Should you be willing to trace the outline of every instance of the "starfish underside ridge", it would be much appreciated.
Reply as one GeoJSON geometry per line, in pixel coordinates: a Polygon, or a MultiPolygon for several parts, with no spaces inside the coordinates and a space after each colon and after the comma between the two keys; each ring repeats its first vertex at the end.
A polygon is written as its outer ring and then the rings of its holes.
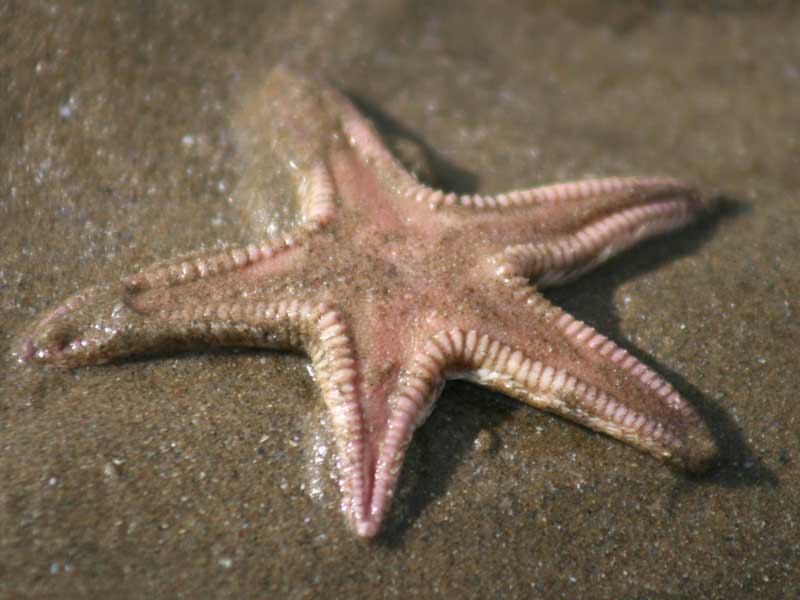
{"type": "Polygon", "coordinates": [[[286,234],[264,238],[264,198],[243,185],[240,200],[262,240],[213,255],[197,254],[158,264],[115,283],[82,290],[42,317],[21,343],[20,356],[31,362],[72,367],[103,363],[125,356],[222,346],[304,350],[310,356],[322,397],[331,414],[341,468],[342,507],[355,534],[374,537],[384,521],[413,431],[425,420],[447,379],[465,378],[624,441],[684,469],[700,471],[714,460],[718,450],[697,412],[667,381],[612,341],[546,300],[537,290],[571,280],[641,240],[686,225],[711,203],[685,183],[665,178],[610,178],[547,186],[495,195],[457,195],[430,188],[406,171],[383,144],[373,126],[337,89],[279,66],[243,111],[252,130],[243,132],[242,148],[253,164],[247,169],[259,169],[257,144],[268,144],[274,160],[288,166],[302,222],[286,234]]]}

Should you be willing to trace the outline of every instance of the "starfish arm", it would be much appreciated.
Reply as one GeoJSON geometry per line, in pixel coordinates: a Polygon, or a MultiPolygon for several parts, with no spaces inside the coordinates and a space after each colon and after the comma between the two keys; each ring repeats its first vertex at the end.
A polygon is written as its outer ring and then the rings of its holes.
{"type": "Polygon", "coordinates": [[[520,314],[531,313],[526,321],[532,326],[529,335],[519,335],[519,331],[482,330],[462,334],[471,341],[464,345],[463,360],[467,368],[465,378],[505,393],[535,407],[560,415],[637,447],[665,461],[690,471],[700,472],[707,469],[717,459],[718,449],[699,414],[673,387],[652,369],[600,333],[536,294],[528,300],[520,314]]]}
{"type": "Polygon", "coordinates": [[[549,224],[546,231],[530,229],[530,241],[509,244],[493,257],[497,274],[513,287],[532,280],[539,288],[563,283],[574,279],[644,239],[665,233],[681,227],[693,220],[713,202],[710,198],[700,196],[692,187],[677,181],[666,179],[625,178],[593,180],[538,189],[545,199],[531,207],[532,214],[523,216],[549,224]],[[558,199],[555,203],[547,197],[558,199]]]}
{"type": "Polygon", "coordinates": [[[418,348],[400,369],[397,381],[388,395],[387,402],[390,409],[378,448],[372,450],[376,458],[372,471],[372,485],[367,513],[356,533],[363,537],[372,537],[378,533],[387,513],[399,479],[408,446],[415,430],[427,419],[440,394],[450,370],[460,368],[464,339],[459,330],[451,332],[440,331],[419,344],[418,348]]]}
{"type": "MultiPolygon", "coordinates": [[[[284,348],[296,346],[294,333],[288,330],[267,335],[254,329],[237,331],[223,326],[234,307],[243,306],[239,282],[255,273],[264,274],[278,282],[298,269],[306,260],[302,247],[314,232],[304,227],[291,234],[242,248],[233,248],[212,256],[201,254],[184,256],[157,264],[114,284],[89,288],[75,294],[41,318],[23,339],[19,352],[20,358],[31,362],[71,367],[102,363],[128,356],[188,349],[210,345],[225,346],[235,345],[284,348]]],[[[278,298],[279,284],[274,286],[278,298]]],[[[274,305],[273,297],[266,301],[274,305]]]]}
{"type": "Polygon", "coordinates": [[[404,192],[422,185],[412,174],[408,172],[400,162],[386,146],[371,121],[362,115],[354,105],[342,94],[333,88],[326,90],[336,111],[340,116],[341,129],[350,146],[364,163],[375,166],[374,171],[379,173],[385,187],[395,192],[404,192]]]}
{"type": "Polygon", "coordinates": [[[242,176],[237,187],[236,200],[245,216],[255,227],[259,235],[263,235],[274,221],[276,213],[292,203],[282,202],[279,207],[265,191],[279,189],[286,178],[291,182],[280,198],[295,197],[297,207],[304,222],[311,226],[323,226],[333,218],[336,201],[336,191],[328,161],[337,148],[345,147],[337,111],[331,105],[331,95],[336,93],[328,86],[311,77],[296,73],[285,66],[279,66],[272,71],[258,90],[251,94],[236,115],[235,121],[239,161],[242,165],[242,176]]]}
{"type": "Polygon", "coordinates": [[[494,197],[465,196],[452,203],[441,192],[411,190],[407,195],[433,208],[443,203],[446,208],[439,211],[440,219],[468,239],[480,240],[487,250],[485,266],[515,288],[527,287],[531,280],[540,288],[561,284],[574,279],[641,241],[683,227],[711,207],[715,199],[700,194],[691,186],[676,180],[663,178],[607,178],[548,186],[512,192],[494,197]]]}

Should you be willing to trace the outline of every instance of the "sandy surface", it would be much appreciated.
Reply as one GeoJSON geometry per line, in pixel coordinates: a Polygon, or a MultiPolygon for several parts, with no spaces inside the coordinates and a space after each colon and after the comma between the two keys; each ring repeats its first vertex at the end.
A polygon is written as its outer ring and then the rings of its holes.
{"type": "Polygon", "coordinates": [[[566,2],[559,11],[523,8],[527,3],[474,2],[454,10],[425,3],[383,2],[375,9],[343,2],[310,3],[164,3],[0,2],[0,597],[265,597],[279,591],[291,597],[457,594],[461,597],[795,597],[800,576],[800,412],[797,353],[800,342],[800,13],[776,3],[718,2],[720,9],[693,10],[691,3],[585,1],[566,2]],[[21,366],[12,354],[16,337],[42,311],[81,287],[125,274],[180,252],[248,238],[235,202],[240,170],[232,121],[241,100],[282,59],[325,73],[375,112],[420,139],[432,153],[439,182],[457,191],[491,191],[592,175],[667,174],[695,180],[729,198],[717,216],[683,233],[648,244],[549,296],[611,336],[663,373],[702,410],[722,447],[727,462],[705,479],[689,479],[619,443],[465,383],[449,385],[435,413],[415,437],[387,531],[372,545],[353,539],[338,511],[329,427],[303,357],[276,353],[219,353],[153,359],[72,371],[21,366]]]}

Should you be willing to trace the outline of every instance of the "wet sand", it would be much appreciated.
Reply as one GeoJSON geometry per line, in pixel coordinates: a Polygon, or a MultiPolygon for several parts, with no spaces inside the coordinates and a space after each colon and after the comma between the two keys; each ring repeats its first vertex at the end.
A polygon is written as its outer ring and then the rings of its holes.
{"type": "MultiPolygon", "coordinates": [[[[800,343],[800,110],[800,11],[780,2],[758,10],[748,2],[719,3],[721,8],[698,10],[689,2],[632,2],[611,10],[602,1],[572,1],[555,10],[474,1],[454,11],[424,3],[384,2],[372,9],[346,2],[309,3],[172,3],[143,8],[127,3],[19,3],[0,6],[0,485],[0,597],[267,597],[456,595],[466,597],[794,597],[800,577],[800,409],[796,353],[800,343]],[[280,60],[320,72],[352,94],[386,128],[398,128],[424,143],[440,185],[459,191],[493,191],[589,176],[661,174],[691,179],[727,198],[716,215],[682,233],[648,243],[548,296],[619,342],[662,373],[701,410],[721,444],[726,463],[704,478],[688,478],[627,446],[466,383],[449,384],[434,414],[415,436],[387,530],[374,544],[354,540],[339,512],[329,425],[303,357],[279,353],[225,352],[141,360],[71,371],[22,366],[13,357],[15,339],[38,314],[83,286],[115,278],[181,252],[249,238],[235,199],[241,169],[232,120],[242,100],[280,60]]],[[[265,187],[278,167],[264,164],[265,187]]],[[[275,184],[276,210],[282,210],[281,185],[275,184]]]]}

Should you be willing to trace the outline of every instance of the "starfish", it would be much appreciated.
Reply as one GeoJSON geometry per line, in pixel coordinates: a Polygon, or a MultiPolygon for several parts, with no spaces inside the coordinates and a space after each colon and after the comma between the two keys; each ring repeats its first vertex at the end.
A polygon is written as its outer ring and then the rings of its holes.
{"type": "MultiPolygon", "coordinates": [[[[22,361],[71,367],[103,363],[126,356],[232,346],[306,351],[331,418],[337,447],[342,509],[355,535],[375,537],[385,519],[412,434],[426,420],[447,379],[463,378],[610,435],[684,469],[700,472],[714,461],[718,450],[699,414],[668,382],[617,344],[546,300],[538,290],[573,279],[643,239],[681,227],[708,208],[712,202],[684,183],[668,178],[612,178],[580,181],[491,195],[445,193],[420,182],[389,152],[373,126],[342,93],[325,83],[279,66],[269,75],[258,99],[256,143],[269,144],[276,159],[290,171],[301,218],[290,232],[266,237],[262,227],[260,241],[208,255],[200,253],[161,263],[115,282],[80,291],[40,319],[19,346],[22,361]]],[[[267,205],[258,193],[243,199],[250,216],[267,212],[267,205]]]]}

